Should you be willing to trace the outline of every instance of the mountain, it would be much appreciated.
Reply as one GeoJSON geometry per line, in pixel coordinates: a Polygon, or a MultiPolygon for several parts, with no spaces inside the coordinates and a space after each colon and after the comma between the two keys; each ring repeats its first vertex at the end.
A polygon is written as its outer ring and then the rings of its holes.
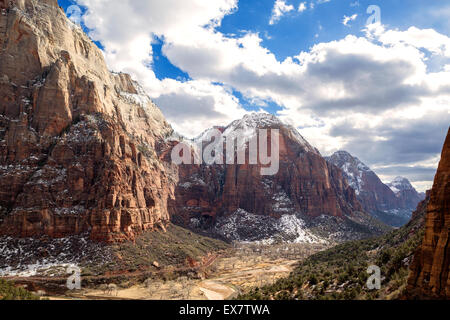
{"type": "Polygon", "coordinates": [[[407,178],[401,177],[396,177],[392,182],[387,184],[397,197],[399,201],[399,206],[402,208],[414,208],[423,198],[423,193],[421,194],[416,191],[407,178]]]}
{"type": "Polygon", "coordinates": [[[424,195],[419,194],[412,186],[406,178],[397,178],[391,183],[387,185],[382,182],[375,172],[374,172],[357,158],[345,151],[338,151],[331,156],[326,158],[328,162],[332,163],[342,169],[345,177],[351,187],[355,189],[356,194],[364,209],[375,217],[388,224],[397,227],[401,226],[407,223],[411,217],[411,213],[416,207],[418,203],[424,199],[424,195]]]}
{"type": "MultiPolygon", "coordinates": [[[[293,241],[317,241],[324,238],[331,239],[342,239],[363,237],[382,232],[383,227],[375,226],[369,216],[365,215],[353,189],[349,186],[340,169],[326,161],[315,148],[304,139],[294,127],[285,124],[273,115],[262,113],[251,113],[225,127],[216,127],[208,130],[192,141],[187,141],[189,145],[208,145],[211,132],[217,130],[226,138],[234,139],[238,136],[255,137],[257,129],[279,129],[279,171],[273,175],[261,175],[262,164],[250,164],[247,156],[245,163],[202,165],[179,165],[180,180],[175,192],[176,196],[169,206],[173,221],[178,224],[231,240],[262,240],[287,239],[293,241]]],[[[235,150],[249,150],[249,143],[240,143],[235,150]]]]}
{"type": "Polygon", "coordinates": [[[431,298],[450,299],[450,234],[450,129],[443,147],[441,158],[430,195],[430,199],[427,208],[425,235],[421,245],[415,254],[408,283],[408,292],[407,294],[409,298],[431,298]]]}
{"type": "Polygon", "coordinates": [[[169,147],[165,140],[173,131],[158,108],[152,103],[139,85],[126,74],[108,72],[102,53],[80,28],[68,20],[56,0],[2,1],[8,8],[0,17],[2,46],[0,54],[0,234],[18,237],[35,237],[48,236],[56,238],[88,233],[92,240],[113,242],[133,239],[144,230],[164,229],[169,220],[167,201],[172,196],[177,174],[176,167],[159,159],[159,154],[169,147]]]}

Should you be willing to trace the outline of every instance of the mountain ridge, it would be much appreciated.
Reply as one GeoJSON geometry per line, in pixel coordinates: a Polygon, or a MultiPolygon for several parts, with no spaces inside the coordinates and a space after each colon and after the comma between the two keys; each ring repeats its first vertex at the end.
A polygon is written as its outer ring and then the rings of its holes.
{"type": "Polygon", "coordinates": [[[419,202],[423,199],[422,195],[417,192],[406,178],[401,177],[388,184],[384,184],[375,172],[357,158],[346,151],[341,150],[326,158],[330,162],[342,169],[349,183],[355,190],[358,198],[365,210],[384,222],[396,227],[402,226],[408,222],[412,213],[419,202]],[[392,190],[395,185],[398,186],[397,193],[392,190]]]}

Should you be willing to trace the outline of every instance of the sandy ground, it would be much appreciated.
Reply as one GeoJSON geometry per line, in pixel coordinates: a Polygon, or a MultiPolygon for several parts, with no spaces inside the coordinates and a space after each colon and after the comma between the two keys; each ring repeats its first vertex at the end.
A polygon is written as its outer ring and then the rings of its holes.
{"type": "MultiPolygon", "coordinates": [[[[115,292],[107,293],[99,289],[86,289],[81,292],[72,295],[69,299],[94,299],[121,300],[125,299],[142,300],[223,300],[235,298],[239,293],[246,292],[254,287],[272,283],[280,278],[285,277],[292,271],[297,263],[311,254],[323,248],[308,248],[293,255],[280,254],[271,247],[269,253],[262,250],[255,251],[241,248],[233,250],[225,257],[219,257],[214,263],[208,273],[207,279],[189,279],[185,277],[170,281],[154,280],[149,280],[145,283],[124,289],[120,288],[115,292]]],[[[52,297],[49,299],[59,299],[59,297],[52,297]]],[[[69,297],[61,297],[66,299],[69,297]]]]}

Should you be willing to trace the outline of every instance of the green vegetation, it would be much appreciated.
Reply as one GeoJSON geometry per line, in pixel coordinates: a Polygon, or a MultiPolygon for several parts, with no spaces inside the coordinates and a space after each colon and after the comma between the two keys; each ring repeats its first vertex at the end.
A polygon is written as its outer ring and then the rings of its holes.
{"type": "Polygon", "coordinates": [[[170,224],[167,228],[166,232],[160,231],[150,232],[146,232],[137,238],[135,242],[128,242],[112,245],[111,248],[113,254],[116,258],[111,262],[101,267],[104,270],[98,270],[97,266],[83,267],[83,275],[102,274],[107,271],[120,270],[126,270],[129,272],[152,269],[153,267],[153,262],[157,262],[160,267],[183,265],[188,257],[195,259],[199,258],[213,252],[228,249],[229,245],[222,241],[202,236],[176,225],[170,224]]]}
{"type": "Polygon", "coordinates": [[[272,285],[256,288],[238,298],[241,299],[277,299],[284,300],[288,299],[313,300],[331,299],[336,300],[371,299],[396,299],[405,288],[408,275],[408,267],[414,253],[423,238],[423,227],[422,219],[416,219],[404,227],[377,238],[344,243],[313,255],[298,265],[289,277],[281,279],[272,285]],[[381,289],[371,291],[367,288],[366,283],[369,276],[366,269],[371,265],[376,265],[380,267],[382,280],[381,289]]]}
{"type": "Polygon", "coordinates": [[[0,300],[39,300],[39,297],[32,294],[32,293],[21,287],[15,287],[13,284],[2,279],[0,279],[0,300]]]}

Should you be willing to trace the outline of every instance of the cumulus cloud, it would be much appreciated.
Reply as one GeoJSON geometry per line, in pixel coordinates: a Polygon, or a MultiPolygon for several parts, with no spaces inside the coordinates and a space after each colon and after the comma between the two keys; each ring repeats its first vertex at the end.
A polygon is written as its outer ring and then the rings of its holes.
{"type": "MultiPolygon", "coordinates": [[[[301,128],[302,133],[325,154],[344,148],[361,158],[370,165],[382,168],[387,175],[389,166],[419,168],[426,162],[429,168],[435,167],[450,118],[450,67],[444,65],[431,72],[429,66],[430,60],[449,56],[449,38],[431,29],[389,30],[379,24],[368,27],[365,34],[358,37],[351,35],[339,40],[316,44],[309,50],[279,61],[273,53],[262,45],[260,34],[248,32],[239,37],[231,37],[216,31],[224,16],[237,10],[237,0],[197,1],[166,1],[77,0],[88,9],[82,19],[91,30],[91,37],[102,43],[108,65],[113,70],[127,72],[141,82],[175,128],[183,134],[194,136],[212,125],[223,124],[241,116],[245,111],[232,93],[232,89],[239,91],[250,101],[271,101],[282,107],[279,115],[285,120],[301,128]],[[155,36],[163,40],[162,52],[174,65],[190,75],[191,80],[183,82],[170,79],[158,80],[152,70],[153,56],[151,44],[155,36]]],[[[274,23],[285,14],[296,9],[282,0],[274,3],[274,23]]]]}
{"type": "Polygon", "coordinates": [[[197,136],[200,130],[218,125],[225,125],[234,120],[242,117],[246,113],[240,106],[237,98],[235,97],[223,87],[218,85],[212,85],[206,81],[191,81],[184,83],[168,79],[164,81],[168,88],[167,92],[164,92],[153,101],[159,106],[166,117],[171,120],[171,124],[175,130],[189,137],[197,136]]]}
{"type": "MultiPolygon", "coordinates": [[[[87,8],[82,20],[90,30],[90,36],[95,40],[100,42],[104,48],[104,54],[108,65],[112,70],[125,72],[130,74],[141,83],[152,98],[161,105],[161,109],[168,119],[179,132],[186,135],[197,134],[196,130],[201,129],[206,125],[211,125],[213,121],[222,122],[231,121],[245,112],[237,102],[236,98],[221,86],[207,81],[196,80],[181,82],[170,79],[158,80],[152,68],[153,60],[152,43],[156,37],[164,39],[167,44],[176,43],[182,45],[191,42],[200,35],[205,35],[205,41],[215,34],[213,29],[220,24],[222,18],[237,8],[237,0],[197,1],[178,1],[174,0],[146,1],[98,0],[78,0],[77,3],[87,8]],[[192,121],[192,114],[199,114],[198,122],[192,121]]],[[[205,51],[206,56],[211,51],[205,51]]]]}
{"type": "Polygon", "coordinates": [[[343,148],[359,155],[364,161],[373,166],[383,166],[395,164],[407,164],[411,165],[428,160],[441,152],[445,137],[449,128],[449,117],[448,112],[442,111],[428,114],[416,119],[408,119],[404,118],[402,122],[395,118],[391,119],[387,118],[375,125],[370,126],[366,123],[357,128],[349,122],[353,120],[343,120],[331,127],[330,136],[337,136],[347,138],[347,142],[343,144],[343,148]]]}
{"type": "Polygon", "coordinates": [[[432,181],[436,173],[436,168],[432,167],[416,166],[391,166],[387,167],[375,168],[380,176],[383,176],[386,181],[392,181],[394,176],[407,176],[409,180],[413,183],[427,181],[432,181]]]}
{"type": "Polygon", "coordinates": [[[419,29],[415,27],[411,27],[405,31],[392,30],[388,30],[379,35],[378,40],[385,44],[394,45],[400,43],[404,43],[413,46],[417,48],[422,48],[427,50],[434,54],[450,57],[450,38],[446,36],[439,33],[432,29],[419,29]]]}
{"type": "Polygon", "coordinates": [[[274,4],[274,6],[272,10],[272,14],[269,23],[270,25],[274,25],[276,23],[280,20],[282,16],[289,12],[294,10],[294,6],[289,4],[288,6],[285,1],[281,0],[276,0],[274,4]]]}
{"type": "Polygon", "coordinates": [[[302,12],[306,10],[307,9],[306,2],[302,2],[299,4],[298,11],[298,12],[302,12]]]}

